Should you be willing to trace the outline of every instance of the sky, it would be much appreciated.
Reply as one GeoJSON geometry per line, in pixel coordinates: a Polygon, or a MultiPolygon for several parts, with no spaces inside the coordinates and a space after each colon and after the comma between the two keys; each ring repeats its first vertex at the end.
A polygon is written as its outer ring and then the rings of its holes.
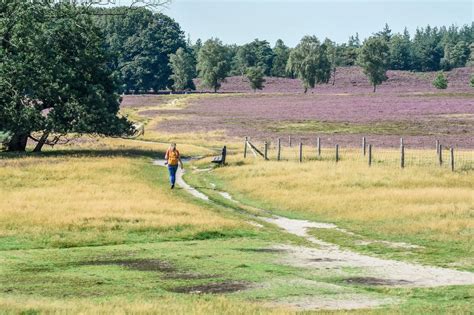
{"type": "Polygon", "coordinates": [[[347,42],[349,36],[358,32],[361,40],[382,29],[386,22],[394,32],[402,32],[405,25],[412,35],[417,27],[422,27],[428,25],[437,26],[454,24],[459,26],[472,23],[474,14],[474,0],[420,0],[416,1],[402,0],[393,1],[380,0],[297,0],[173,0],[166,9],[162,9],[161,12],[172,17],[179,23],[186,34],[194,41],[199,38],[204,40],[215,36],[228,44],[244,44],[257,38],[266,40],[273,44],[280,37],[288,46],[295,46],[304,35],[315,35],[321,39],[327,37],[339,43],[347,42]]]}

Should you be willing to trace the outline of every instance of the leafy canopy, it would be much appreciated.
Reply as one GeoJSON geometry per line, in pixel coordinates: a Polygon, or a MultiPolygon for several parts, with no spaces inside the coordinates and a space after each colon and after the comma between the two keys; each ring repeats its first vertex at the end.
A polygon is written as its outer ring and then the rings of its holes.
{"type": "Polygon", "coordinates": [[[237,61],[238,67],[243,75],[248,67],[259,67],[263,70],[265,75],[270,75],[271,73],[272,65],[274,57],[274,53],[268,42],[264,40],[263,41],[256,39],[252,42],[244,45],[239,48],[237,52],[237,61]]]}
{"type": "Polygon", "coordinates": [[[274,49],[273,47],[273,52],[274,56],[273,61],[271,75],[277,77],[285,77],[287,76],[286,67],[289,57],[290,53],[290,50],[284,43],[280,38],[276,43],[274,49]]]}
{"type": "Polygon", "coordinates": [[[180,48],[186,48],[184,34],[179,25],[172,19],[160,13],[154,13],[144,8],[117,7],[119,8],[97,9],[98,14],[95,18],[95,22],[104,32],[106,39],[106,47],[111,56],[110,61],[115,76],[122,85],[122,91],[144,91],[165,89],[172,86],[173,82],[170,78],[172,72],[169,62],[169,55],[174,53],[180,48]]]}
{"type": "Polygon", "coordinates": [[[331,75],[331,64],[328,58],[327,51],[327,47],[325,44],[321,44],[316,36],[305,36],[297,46],[291,51],[287,66],[287,71],[292,74],[297,76],[302,80],[305,93],[307,92],[308,88],[314,88],[316,83],[328,83],[331,75]]]}
{"type": "Polygon", "coordinates": [[[4,37],[0,50],[1,65],[0,70],[0,130],[8,131],[12,136],[7,146],[10,151],[25,151],[26,141],[34,132],[63,134],[70,133],[87,133],[114,136],[127,134],[132,132],[130,123],[124,118],[118,118],[119,99],[115,92],[116,86],[108,65],[108,55],[104,48],[104,42],[101,31],[92,23],[87,7],[71,5],[66,3],[52,4],[48,2],[43,2],[14,0],[1,4],[1,10],[7,14],[0,15],[0,33],[4,37]]]}
{"type": "Polygon", "coordinates": [[[358,63],[362,68],[364,73],[366,74],[369,80],[372,84],[374,88],[374,93],[376,90],[376,86],[380,84],[388,79],[386,73],[389,67],[390,58],[389,51],[389,47],[385,39],[378,36],[374,36],[367,39],[364,43],[359,52],[358,63]]]}
{"type": "Polygon", "coordinates": [[[193,78],[195,77],[195,61],[192,54],[188,53],[183,48],[179,48],[175,54],[170,54],[170,66],[172,70],[171,80],[173,80],[173,89],[176,90],[195,89],[195,86],[193,82],[193,78]]]}
{"type": "Polygon", "coordinates": [[[221,86],[221,84],[227,76],[230,66],[227,57],[227,49],[218,38],[207,40],[199,51],[197,69],[199,73],[199,77],[201,78],[201,84],[205,87],[213,89],[215,93],[221,86]]]}

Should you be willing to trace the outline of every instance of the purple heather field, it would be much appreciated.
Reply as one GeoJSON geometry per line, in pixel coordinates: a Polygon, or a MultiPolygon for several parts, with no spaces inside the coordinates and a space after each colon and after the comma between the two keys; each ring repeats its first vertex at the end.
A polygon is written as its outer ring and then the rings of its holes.
{"type": "MultiPolygon", "coordinates": [[[[361,136],[366,136],[373,145],[381,147],[396,147],[399,143],[399,138],[403,137],[408,147],[434,147],[434,143],[438,139],[447,146],[474,149],[474,90],[468,83],[473,68],[460,68],[447,73],[449,87],[445,90],[437,90],[430,84],[436,73],[414,73],[399,71],[388,71],[389,80],[378,87],[377,92],[373,94],[369,83],[358,67],[338,69],[335,85],[321,85],[304,95],[299,80],[276,78],[268,78],[265,89],[256,93],[251,92],[246,82],[240,77],[229,78],[222,88],[221,92],[240,92],[219,97],[204,95],[192,101],[187,108],[180,110],[152,110],[145,113],[151,116],[158,115],[180,117],[176,120],[167,120],[158,126],[159,131],[181,132],[222,130],[230,137],[240,137],[249,136],[256,140],[270,140],[291,135],[296,139],[312,145],[316,137],[321,137],[323,142],[327,145],[339,144],[346,147],[354,147],[359,145],[361,136]]],[[[163,102],[163,96],[126,96],[123,103],[124,107],[135,107],[155,105],[163,102]]]]}

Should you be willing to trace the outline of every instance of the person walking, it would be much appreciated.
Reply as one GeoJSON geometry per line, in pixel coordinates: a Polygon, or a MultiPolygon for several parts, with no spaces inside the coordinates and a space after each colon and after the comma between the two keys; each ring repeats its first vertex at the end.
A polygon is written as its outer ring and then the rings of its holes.
{"type": "Polygon", "coordinates": [[[167,150],[165,155],[165,159],[168,167],[171,187],[171,189],[174,189],[176,180],[176,174],[179,164],[181,167],[181,169],[183,169],[183,165],[182,161],[180,157],[180,154],[176,147],[176,143],[171,143],[170,147],[167,150]]]}

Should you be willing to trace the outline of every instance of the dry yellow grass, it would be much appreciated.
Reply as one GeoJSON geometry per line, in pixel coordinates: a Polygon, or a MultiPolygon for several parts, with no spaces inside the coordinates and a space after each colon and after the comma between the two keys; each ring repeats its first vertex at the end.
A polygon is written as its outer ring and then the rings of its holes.
{"type": "Polygon", "coordinates": [[[263,306],[259,304],[227,297],[223,296],[199,296],[179,298],[177,296],[160,298],[153,302],[149,301],[131,300],[127,301],[114,299],[111,299],[106,302],[93,302],[89,300],[74,299],[66,300],[55,300],[43,298],[8,298],[0,299],[0,310],[3,310],[1,314],[18,314],[32,309],[34,314],[38,313],[45,314],[89,314],[97,315],[106,314],[154,314],[158,315],[181,314],[186,315],[190,314],[199,315],[219,315],[223,314],[230,315],[262,315],[269,314],[276,315],[311,314],[315,313],[320,314],[330,314],[334,315],[351,314],[387,314],[389,313],[398,314],[398,312],[391,312],[387,310],[351,310],[327,311],[321,310],[304,312],[281,307],[272,308],[263,306]]]}
{"type": "MultiPolygon", "coordinates": [[[[369,168],[365,161],[345,160],[337,164],[332,161],[308,161],[301,164],[297,162],[265,162],[260,159],[249,158],[244,165],[219,169],[217,173],[224,181],[226,189],[258,201],[271,208],[289,212],[310,214],[322,220],[354,223],[363,229],[364,225],[370,224],[372,229],[381,234],[399,236],[419,234],[428,234],[432,239],[447,240],[473,240],[474,220],[472,216],[474,212],[474,177],[472,172],[451,172],[445,168],[414,166],[402,170],[392,164],[387,165],[381,164],[369,168]]],[[[230,159],[234,162],[242,159],[235,156],[230,159]]]]}
{"type": "Polygon", "coordinates": [[[55,301],[47,299],[0,299],[0,310],[3,309],[6,314],[18,314],[26,310],[34,310],[43,314],[167,314],[194,314],[198,315],[243,314],[296,314],[295,311],[280,309],[271,309],[262,307],[251,303],[223,297],[219,297],[191,298],[181,299],[174,297],[162,298],[154,302],[132,300],[134,301],[112,300],[107,302],[95,303],[83,300],[55,301]]]}
{"type": "MultiPolygon", "coordinates": [[[[0,174],[0,236],[26,235],[33,236],[57,233],[59,238],[62,232],[77,232],[77,238],[94,239],[99,231],[102,237],[113,236],[114,231],[131,231],[162,230],[178,228],[184,229],[188,228],[197,231],[219,228],[236,227],[238,223],[220,216],[202,206],[193,204],[178,196],[170,193],[166,180],[166,174],[153,167],[142,168],[152,163],[150,159],[119,156],[111,157],[87,157],[65,155],[58,157],[29,157],[1,160],[0,174]],[[156,176],[161,185],[152,184],[150,177],[156,176]]],[[[115,143],[114,147],[118,150],[120,146],[115,143]]],[[[161,149],[167,148],[164,143],[161,149]]],[[[140,145],[149,146],[145,143],[140,145]]]]}
{"type": "MultiPolygon", "coordinates": [[[[179,140],[185,140],[185,136],[160,135],[155,139],[148,139],[143,137],[130,139],[114,138],[83,137],[76,141],[66,145],[56,147],[55,149],[69,151],[74,150],[78,152],[82,151],[101,152],[108,151],[112,154],[123,153],[131,154],[135,153],[141,155],[152,155],[157,158],[164,158],[164,153],[169,146],[171,142],[176,142],[180,151],[183,156],[200,156],[215,153],[215,151],[202,146],[196,141],[196,144],[191,144],[184,141],[176,141],[179,140]]],[[[52,151],[47,146],[45,151],[52,151]]],[[[190,138],[194,135],[190,134],[190,138]]]]}

